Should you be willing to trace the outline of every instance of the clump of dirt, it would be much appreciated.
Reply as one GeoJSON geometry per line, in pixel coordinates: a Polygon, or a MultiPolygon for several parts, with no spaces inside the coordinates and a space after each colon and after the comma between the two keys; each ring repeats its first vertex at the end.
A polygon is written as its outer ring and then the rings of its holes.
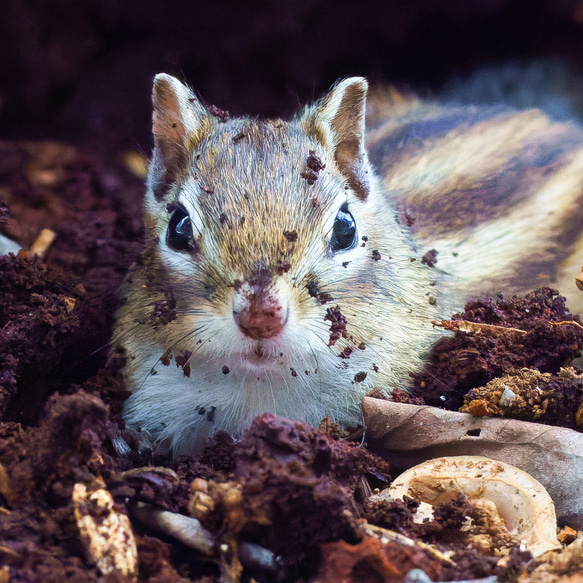
{"type": "MultiPolygon", "coordinates": [[[[495,378],[526,368],[553,375],[555,390],[573,394],[573,382],[560,382],[557,376],[561,368],[569,365],[583,347],[583,327],[578,316],[573,316],[566,307],[564,298],[556,291],[546,287],[523,296],[507,299],[501,296],[494,300],[485,298],[469,300],[463,313],[454,316],[449,326],[456,331],[453,337],[445,338],[436,345],[430,357],[430,362],[424,371],[413,376],[414,386],[412,397],[422,397],[426,404],[453,410],[459,409],[464,404],[464,396],[471,390],[485,385],[495,378]]],[[[552,408],[536,419],[540,423],[562,424],[552,408]]],[[[565,395],[564,400],[571,404],[579,398],[565,395]]]]}
{"type": "Polygon", "coordinates": [[[142,194],[142,181],[125,169],[121,163],[106,164],[72,147],[52,142],[40,143],[20,143],[0,142],[0,190],[7,210],[2,231],[25,248],[31,245],[42,229],[49,228],[55,232],[55,240],[43,260],[11,255],[0,256],[0,408],[6,420],[34,423],[48,396],[55,390],[72,391],[75,384],[94,376],[105,363],[111,325],[118,302],[117,291],[129,266],[139,253],[142,230],[139,207],[142,194]]]}
{"type": "Polygon", "coordinates": [[[117,290],[127,267],[135,258],[140,247],[141,229],[138,200],[141,195],[141,181],[118,164],[105,165],[75,148],[55,143],[0,143],[0,189],[2,193],[2,231],[26,249],[43,229],[51,228],[57,237],[43,258],[8,255],[0,256],[0,407],[2,414],[0,449],[0,461],[8,477],[1,492],[4,509],[0,523],[0,535],[7,550],[1,558],[13,581],[61,581],[67,577],[79,581],[98,581],[100,575],[84,560],[77,530],[72,519],[71,497],[73,484],[108,476],[127,462],[116,455],[112,445],[122,422],[119,415],[126,394],[118,370],[104,367],[111,322],[117,303],[117,290]]]}
{"type": "Polygon", "coordinates": [[[365,450],[348,443],[334,440],[308,425],[265,414],[257,418],[236,448],[235,477],[243,483],[243,498],[255,507],[264,508],[270,517],[269,533],[264,534],[263,542],[271,541],[271,548],[277,555],[297,557],[315,554],[321,542],[340,538],[355,542],[354,523],[359,514],[355,496],[360,480],[372,474],[388,485],[388,464],[365,450]],[[293,540],[289,536],[290,531],[294,533],[293,540]]]}
{"type": "MultiPolygon", "coordinates": [[[[455,551],[464,567],[463,572],[467,578],[494,573],[498,567],[496,559],[467,548],[468,535],[460,530],[471,503],[466,498],[437,506],[434,520],[424,524],[414,524],[413,516],[418,504],[410,500],[370,502],[366,488],[386,486],[389,480],[387,463],[356,444],[334,439],[308,425],[264,413],[256,419],[233,450],[234,473],[209,480],[194,480],[190,512],[217,536],[217,545],[231,550],[220,559],[223,572],[241,572],[257,581],[287,581],[304,580],[360,582],[388,580],[401,581],[411,569],[423,569],[434,581],[459,574],[457,565],[437,553],[433,554],[423,543],[455,544],[455,551]],[[263,558],[258,554],[254,557],[246,550],[250,545],[263,550],[263,558]]],[[[524,558],[524,564],[532,557],[527,553],[524,558]]]]}
{"type": "Polygon", "coordinates": [[[470,390],[465,396],[461,412],[467,412],[475,416],[498,416],[516,419],[579,429],[583,426],[583,376],[570,367],[561,369],[557,375],[542,373],[532,369],[522,369],[514,374],[509,374],[494,379],[484,386],[470,390]]]}
{"type": "Polygon", "coordinates": [[[50,394],[61,381],[63,361],[80,362],[75,346],[84,332],[82,303],[85,297],[85,291],[82,285],[65,274],[50,270],[36,258],[31,259],[2,255],[0,259],[0,367],[0,411],[5,419],[20,416],[29,420],[33,419],[50,394]]]}

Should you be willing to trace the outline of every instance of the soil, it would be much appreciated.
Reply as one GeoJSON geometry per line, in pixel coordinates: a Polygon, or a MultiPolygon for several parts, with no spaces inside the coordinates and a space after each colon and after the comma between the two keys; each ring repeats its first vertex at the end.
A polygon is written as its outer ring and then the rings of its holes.
{"type": "MultiPolygon", "coordinates": [[[[138,258],[143,228],[139,219],[142,182],[122,163],[115,164],[55,142],[2,142],[0,182],[5,217],[4,232],[28,245],[43,228],[50,227],[57,236],[43,259],[23,253],[0,256],[0,404],[2,411],[0,450],[0,562],[10,581],[148,581],[215,581],[230,574],[244,581],[401,581],[410,569],[421,568],[436,581],[496,575],[513,576],[526,570],[531,555],[510,544],[503,568],[495,558],[468,545],[460,528],[467,503],[463,500],[443,505],[432,522],[420,526],[411,519],[417,505],[413,501],[372,504],[366,500],[371,490],[390,484],[390,464],[342,437],[342,432],[329,424],[322,431],[267,414],[258,418],[238,444],[221,433],[199,459],[183,457],[168,468],[143,467],[149,462],[117,454],[114,445],[122,427],[121,407],[127,395],[117,362],[106,360],[109,331],[118,301],[117,290],[130,265],[138,258]],[[144,503],[169,512],[197,516],[225,552],[212,560],[136,518],[135,507],[144,503]],[[108,525],[120,523],[122,514],[131,516],[132,527],[117,527],[115,535],[136,540],[138,570],[134,574],[119,567],[108,575],[84,538],[80,518],[108,525]],[[362,521],[453,552],[450,563],[420,547],[410,547],[364,531],[362,521]],[[95,502],[74,502],[73,490],[81,484],[92,494],[110,497],[105,510],[95,502]],[[209,505],[203,513],[195,502],[201,488],[209,505]]],[[[511,414],[492,410],[501,393],[480,388],[510,372],[537,366],[549,389],[542,393],[533,389],[532,380],[523,372],[522,404],[538,399],[534,406],[517,407],[518,415],[535,411],[537,422],[578,427],[576,412],[583,401],[583,381],[573,369],[563,370],[583,344],[583,329],[555,292],[544,288],[523,297],[472,300],[450,326],[470,322],[489,330],[488,334],[469,334],[460,330],[437,345],[429,369],[416,377],[416,390],[408,399],[455,408],[479,401],[486,414],[511,414]]],[[[163,305],[158,312],[166,318],[169,306],[163,305]]],[[[105,553],[112,562],[117,555],[111,549],[105,553]]]]}
{"type": "Polygon", "coordinates": [[[566,307],[564,298],[553,289],[543,288],[521,297],[488,299],[474,299],[467,302],[464,313],[452,316],[453,329],[459,328],[453,336],[440,341],[433,350],[428,367],[422,372],[414,375],[415,386],[411,393],[411,402],[419,405],[423,403],[452,410],[462,409],[473,414],[504,415],[504,411],[493,407],[482,412],[480,408],[488,400],[497,403],[504,389],[500,389],[511,372],[513,392],[522,393],[522,398],[513,401],[513,407],[507,411],[514,418],[541,422],[550,425],[578,428],[576,413],[583,402],[583,385],[575,370],[567,368],[583,345],[583,327],[578,316],[573,316],[566,307]],[[522,373],[520,381],[514,376],[522,369],[536,369],[540,374],[522,373]],[[536,388],[537,382],[546,387],[543,391],[536,388]],[[488,384],[495,379],[502,379],[497,383],[488,384]]]}
{"type": "MultiPolygon", "coordinates": [[[[562,56],[576,66],[582,52],[581,7],[577,0],[535,6],[522,0],[436,3],[388,2],[334,2],[259,3],[257,7],[226,0],[210,4],[142,2],[140,6],[108,0],[75,4],[59,0],[46,4],[17,0],[2,7],[0,46],[0,132],[11,141],[0,141],[0,229],[27,248],[45,228],[57,235],[44,257],[0,255],[0,582],[217,581],[223,573],[240,574],[243,581],[289,581],[356,582],[401,581],[411,568],[421,568],[434,580],[470,579],[494,574],[511,579],[531,568],[530,555],[510,544],[504,564],[468,545],[459,525],[469,506],[464,498],[442,506],[431,523],[416,525],[411,518],[417,506],[413,500],[372,505],[366,502],[371,490],[390,483],[390,466],[328,424],[325,432],[268,415],[259,417],[238,444],[219,434],[200,458],[185,457],[162,469],[117,454],[114,445],[123,426],[121,410],[126,394],[118,363],[107,358],[111,326],[118,302],[117,290],[141,246],[142,157],[135,150],[149,151],[150,77],[162,70],[189,79],[204,97],[236,114],[288,115],[329,87],[337,77],[362,73],[372,80],[435,89],[454,74],[497,60],[562,56]],[[216,541],[217,555],[213,559],[135,518],[140,503],[183,515],[197,515],[216,541]],[[105,554],[118,566],[109,572],[82,534],[93,529],[120,543],[105,554]],[[363,523],[397,532],[415,541],[411,546],[365,530],[363,523]],[[417,543],[431,543],[453,553],[448,561],[417,543]],[[88,498],[74,504],[73,491],[78,484],[86,486],[88,498]],[[130,537],[135,540],[138,570],[132,573],[130,537]],[[126,526],[121,516],[131,516],[131,534],[126,526]],[[205,500],[205,509],[195,508],[194,500],[205,500]]],[[[458,320],[498,327],[491,336],[457,333],[437,346],[428,370],[416,377],[414,395],[395,394],[396,399],[470,410],[473,414],[511,415],[579,429],[583,382],[575,369],[566,369],[582,342],[583,335],[559,296],[548,289],[523,297],[472,300],[458,320]],[[494,383],[510,372],[521,381],[512,387],[517,397],[507,409],[496,408],[502,388],[494,383]],[[537,367],[543,379],[519,372],[525,367],[537,367]],[[532,390],[544,381],[545,391],[532,390]]],[[[172,319],[172,297],[155,308],[155,318],[172,319]]],[[[342,314],[331,318],[330,342],[343,333],[342,314]]],[[[315,181],[318,164],[307,164],[315,181]]],[[[228,111],[215,108],[215,115],[226,118],[228,111]]]]}

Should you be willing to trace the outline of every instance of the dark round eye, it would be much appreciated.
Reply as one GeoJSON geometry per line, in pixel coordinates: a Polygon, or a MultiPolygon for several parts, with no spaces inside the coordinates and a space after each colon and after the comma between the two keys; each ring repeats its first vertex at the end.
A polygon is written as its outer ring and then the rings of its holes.
{"type": "Polygon", "coordinates": [[[330,244],[333,251],[347,250],[354,246],[356,242],[356,224],[354,219],[348,208],[348,204],[344,203],[340,208],[335,218],[332,233],[330,244]]]}
{"type": "Polygon", "coordinates": [[[196,245],[194,239],[191,220],[187,212],[181,205],[177,205],[171,217],[167,232],[167,244],[173,249],[179,251],[187,251],[191,252],[196,250],[196,245]]]}

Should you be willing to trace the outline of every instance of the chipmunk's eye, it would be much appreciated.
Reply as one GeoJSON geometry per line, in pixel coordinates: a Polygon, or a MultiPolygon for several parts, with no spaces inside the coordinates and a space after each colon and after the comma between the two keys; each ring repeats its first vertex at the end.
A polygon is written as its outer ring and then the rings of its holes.
{"type": "Polygon", "coordinates": [[[344,203],[340,208],[335,218],[334,222],[330,244],[333,251],[347,250],[353,247],[356,242],[356,224],[354,219],[348,208],[348,204],[344,203]]]}
{"type": "Polygon", "coordinates": [[[181,205],[176,205],[170,220],[167,232],[167,244],[173,249],[179,251],[187,251],[191,252],[196,250],[196,244],[194,240],[192,225],[189,215],[181,205]]]}

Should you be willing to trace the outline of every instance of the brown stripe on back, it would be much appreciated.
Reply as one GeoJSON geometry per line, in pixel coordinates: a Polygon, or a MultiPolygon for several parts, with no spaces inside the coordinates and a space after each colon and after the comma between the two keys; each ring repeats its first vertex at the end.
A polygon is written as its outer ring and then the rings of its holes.
{"type": "Polygon", "coordinates": [[[574,244],[583,223],[583,146],[564,153],[561,162],[548,173],[539,175],[539,180],[534,183],[528,197],[512,206],[495,218],[459,231],[448,232],[440,238],[425,239],[425,232],[420,233],[422,242],[439,250],[439,268],[459,279],[457,285],[465,286],[469,293],[496,293],[501,290],[516,292],[525,292],[541,285],[555,284],[559,275],[558,266],[574,251],[574,244]]]}
{"type": "Polygon", "coordinates": [[[394,114],[387,117],[381,123],[377,123],[367,128],[366,142],[372,164],[385,175],[387,169],[392,167],[404,158],[411,157],[424,150],[431,147],[453,131],[463,131],[481,122],[486,121],[497,115],[512,116],[506,111],[502,111],[500,107],[493,108],[489,107],[478,108],[474,107],[446,107],[433,103],[418,103],[402,113],[397,109],[394,114]]]}
{"type": "MultiPolygon", "coordinates": [[[[538,111],[532,110],[509,116],[505,113],[474,124],[462,124],[436,138],[429,134],[420,147],[418,141],[413,148],[403,147],[398,155],[398,161],[392,156],[393,164],[383,160],[383,182],[387,194],[415,220],[412,230],[422,238],[429,239],[495,219],[509,212],[512,207],[527,199],[540,182],[568,162],[570,150],[583,142],[583,133],[577,128],[563,124],[553,124],[538,111]]],[[[433,127],[442,129],[455,121],[455,115],[451,114],[445,125],[434,119],[433,127]]]]}

